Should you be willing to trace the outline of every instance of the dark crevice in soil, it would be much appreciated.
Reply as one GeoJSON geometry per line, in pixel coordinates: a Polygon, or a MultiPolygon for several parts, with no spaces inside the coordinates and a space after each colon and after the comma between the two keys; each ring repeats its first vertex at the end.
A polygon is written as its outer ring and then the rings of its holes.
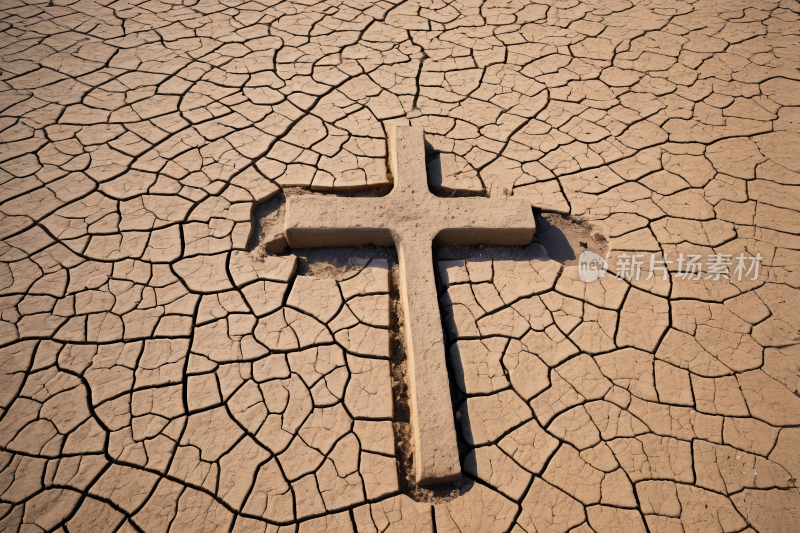
{"type": "Polygon", "coordinates": [[[393,400],[393,427],[395,439],[395,451],[397,460],[399,485],[402,492],[407,492],[414,487],[413,449],[413,440],[410,419],[410,402],[407,378],[407,356],[405,347],[403,310],[399,290],[399,265],[395,264],[391,270],[390,277],[389,330],[389,351],[393,400]]]}

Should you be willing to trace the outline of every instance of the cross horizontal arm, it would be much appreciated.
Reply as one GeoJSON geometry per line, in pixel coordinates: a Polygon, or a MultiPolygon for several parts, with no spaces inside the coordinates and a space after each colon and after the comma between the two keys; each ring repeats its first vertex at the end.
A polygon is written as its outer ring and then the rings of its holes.
{"type": "Polygon", "coordinates": [[[393,194],[378,198],[346,198],[306,195],[287,198],[285,226],[287,240],[293,248],[329,246],[358,246],[368,244],[387,246],[395,245],[397,240],[416,236],[423,239],[434,239],[437,246],[490,244],[495,245],[526,245],[532,240],[535,227],[529,202],[518,199],[465,198],[456,199],[435,197],[426,190],[403,198],[393,194]]]}
{"type": "Polygon", "coordinates": [[[490,244],[495,245],[526,245],[530,243],[536,230],[530,204],[526,200],[507,198],[471,198],[445,199],[437,198],[442,205],[437,211],[445,214],[439,222],[435,243],[439,246],[490,244]]]}
{"type": "Polygon", "coordinates": [[[381,205],[381,198],[342,198],[338,197],[305,195],[287,198],[285,221],[285,230],[288,243],[294,248],[333,246],[359,246],[369,244],[384,246],[394,246],[391,231],[391,223],[381,205]]]}

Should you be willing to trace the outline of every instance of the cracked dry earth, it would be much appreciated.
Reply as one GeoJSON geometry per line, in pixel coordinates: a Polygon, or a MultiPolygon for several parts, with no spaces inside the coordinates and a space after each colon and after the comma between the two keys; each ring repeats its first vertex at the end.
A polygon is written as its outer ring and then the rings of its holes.
{"type": "Polygon", "coordinates": [[[800,236],[800,4],[794,0],[630,0],[181,1],[2,1],[0,64],[0,530],[14,532],[505,532],[790,532],[800,520],[800,355],[798,348],[800,236]],[[440,300],[448,342],[463,471],[456,497],[416,501],[398,480],[389,353],[389,264],[379,258],[340,279],[298,275],[295,255],[268,256],[251,240],[254,208],[291,186],[327,193],[387,188],[386,129],[391,121],[423,127],[432,152],[441,153],[441,193],[524,197],[535,207],[586,222],[607,241],[611,266],[623,251],[763,256],[758,280],[613,279],[581,283],[576,270],[549,259],[539,243],[512,251],[458,257],[439,250],[440,300]]]}

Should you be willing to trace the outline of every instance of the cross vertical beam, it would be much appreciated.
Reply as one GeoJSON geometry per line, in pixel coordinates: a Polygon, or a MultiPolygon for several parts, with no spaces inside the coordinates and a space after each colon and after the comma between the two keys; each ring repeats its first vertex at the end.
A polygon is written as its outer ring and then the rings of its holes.
{"type": "Polygon", "coordinates": [[[484,244],[509,245],[526,245],[531,241],[535,228],[531,206],[527,201],[513,198],[438,198],[428,188],[424,154],[424,136],[421,128],[397,127],[389,132],[389,163],[395,180],[393,189],[387,196],[379,198],[341,198],[328,195],[302,195],[287,198],[285,230],[288,243],[294,248],[332,246],[393,245],[397,247],[400,276],[400,292],[404,311],[406,344],[409,366],[409,384],[416,478],[418,485],[452,481],[461,475],[446,364],[445,351],[433,265],[432,241],[442,246],[484,244]]]}

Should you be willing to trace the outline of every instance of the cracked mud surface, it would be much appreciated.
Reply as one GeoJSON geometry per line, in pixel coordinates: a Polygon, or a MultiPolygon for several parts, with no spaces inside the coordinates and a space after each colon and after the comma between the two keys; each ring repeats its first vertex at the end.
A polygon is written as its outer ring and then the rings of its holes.
{"type": "Polygon", "coordinates": [[[0,11],[0,531],[395,532],[790,532],[800,518],[800,331],[800,162],[800,4],[796,1],[360,1],[4,1],[0,11]],[[391,251],[362,256],[271,254],[250,246],[259,205],[286,191],[370,195],[392,186],[386,167],[386,126],[394,120],[422,127],[438,173],[431,182],[443,196],[519,196],[550,216],[567,215],[595,234],[612,270],[623,252],[762,255],[758,281],[665,279],[579,281],[576,267],[550,259],[539,242],[512,252],[439,253],[440,292],[464,473],[456,495],[429,499],[397,476],[398,461],[408,471],[407,412],[391,392],[403,391],[402,343],[389,330],[397,325],[396,296],[390,297],[391,251]]]}

